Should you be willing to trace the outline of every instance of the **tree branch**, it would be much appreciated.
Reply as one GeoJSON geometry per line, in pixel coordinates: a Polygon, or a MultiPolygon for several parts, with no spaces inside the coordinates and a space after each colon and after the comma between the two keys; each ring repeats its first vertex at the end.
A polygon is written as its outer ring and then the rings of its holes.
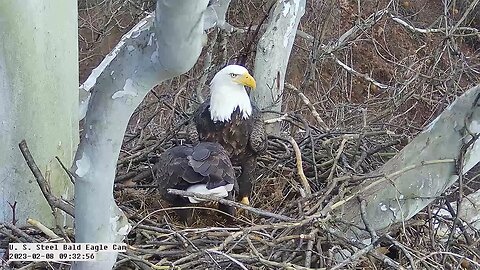
{"type": "Polygon", "coordinates": [[[57,208],[62,210],[74,218],[74,207],[68,203],[63,200],[56,197],[51,194],[49,185],[36,164],[28,148],[26,141],[22,140],[19,145],[20,150],[28,166],[32,172],[43,195],[47,201],[53,212],[57,208]]]}
{"type": "Polygon", "coordinates": [[[250,212],[257,214],[261,216],[269,217],[284,221],[292,221],[295,219],[282,215],[273,213],[260,209],[252,207],[239,203],[221,198],[214,196],[205,195],[192,192],[189,192],[181,190],[171,189],[167,189],[167,193],[187,197],[195,197],[201,199],[218,202],[219,203],[230,206],[235,207],[241,208],[250,212]]]}

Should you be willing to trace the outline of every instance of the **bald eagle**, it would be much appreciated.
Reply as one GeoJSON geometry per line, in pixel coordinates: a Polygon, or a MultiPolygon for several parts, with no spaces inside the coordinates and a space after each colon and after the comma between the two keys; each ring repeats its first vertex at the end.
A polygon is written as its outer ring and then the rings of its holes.
{"type": "MultiPolygon", "coordinates": [[[[171,148],[162,153],[153,168],[154,176],[157,182],[158,189],[161,196],[167,201],[175,206],[182,207],[201,202],[201,199],[193,197],[183,197],[167,193],[167,189],[173,188],[207,195],[212,195],[232,199],[232,192],[239,189],[235,176],[235,172],[231,162],[226,151],[220,144],[211,142],[201,142],[194,146],[190,145],[182,145],[171,148]]],[[[176,211],[182,221],[190,222],[192,214],[191,209],[186,209],[176,211]]],[[[218,207],[223,211],[233,215],[233,208],[221,205],[218,207]]]]}
{"type": "Polygon", "coordinates": [[[255,81],[246,68],[238,65],[229,65],[220,70],[214,77],[210,84],[210,97],[195,111],[193,123],[189,125],[189,134],[192,142],[203,141],[218,142],[225,148],[232,162],[236,166],[241,166],[242,172],[238,179],[239,189],[239,199],[245,204],[249,205],[249,197],[251,192],[252,182],[257,163],[257,156],[265,150],[267,146],[267,141],[264,123],[262,119],[259,111],[251,102],[245,86],[255,89],[256,85],[255,81]]]}

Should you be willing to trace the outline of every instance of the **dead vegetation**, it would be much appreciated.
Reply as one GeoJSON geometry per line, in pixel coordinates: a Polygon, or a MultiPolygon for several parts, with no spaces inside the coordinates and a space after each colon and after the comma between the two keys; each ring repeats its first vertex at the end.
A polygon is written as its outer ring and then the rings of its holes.
{"type": "MultiPolygon", "coordinates": [[[[130,219],[133,229],[126,241],[132,248],[118,256],[117,269],[426,269],[476,269],[480,268],[479,231],[470,232],[438,213],[442,209],[456,214],[449,202],[462,199],[457,194],[467,194],[479,189],[478,175],[474,172],[466,177],[462,193],[456,185],[413,218],[384,232],[369,231],[372,241],[362,242],[344,237],[336,227],[349,222],[330,215],[332,209],[340,207],[337,203],[351,194],[356,186],[394,155],[459,95],[480,82],[480,66],[479,1],[348,1],[307,1],[307,11],[300,26],[289,66],[282,113],[267,123],[280,123],[282,132],[279,136],[270,136],[268,151],[260,158],[258,174],[251,203],[255,209],[245,209],[231,221],[208,204],[196,208],[198,220],[191,228],[178,223],[171,208],[150,190],[149,171],[158,153],[171,146],[186,140],[184,126],[200,96],[208,93],[207,81],[222,65],[246,56],[248,68],[253,69],[254,44],[248,49],[250,42],[259,38],[253,33],[267,13],[269,5],[260,0],[233,1],[228,20],[238,31],[229,34],[216,30],[209,32],[209,43],[197,65],[189,73],[155,88],[134,114],[125,135],[124,146],[119,159],[115,193],[118,203],[130,219]]],[[[80,7],[80,78],[84,79],[124,32],[152,7],[149,1],[104,1],[96,5],[80,7]]],[[[31,241],[13,228],[3,227],[0,232],[18,241],[31,241]]],[[[26,232],[38,242],[49,239],[37,229],[26,228],[26,232]]]]}

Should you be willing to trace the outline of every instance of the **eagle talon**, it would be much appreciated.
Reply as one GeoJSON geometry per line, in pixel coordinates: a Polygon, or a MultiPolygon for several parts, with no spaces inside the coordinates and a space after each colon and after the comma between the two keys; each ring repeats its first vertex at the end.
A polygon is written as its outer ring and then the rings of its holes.
{"type": "Polygon", "coordinates": [[[248,206],[250,205],[249,198],[248,197],[244,197],[241,199],[241,203],[248,206]]]}

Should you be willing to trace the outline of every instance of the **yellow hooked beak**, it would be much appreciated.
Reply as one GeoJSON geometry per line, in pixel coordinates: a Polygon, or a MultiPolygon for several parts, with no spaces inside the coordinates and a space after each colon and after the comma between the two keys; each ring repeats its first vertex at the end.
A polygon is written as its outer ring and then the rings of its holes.
{"type": "Polygon", "coordinates": [[[256,82],[254,78],[247,72],[242,75],[238,76],[234,81],[245,86],[247,86],[253,89],[257,88],[256,87],[256,82]]]}

